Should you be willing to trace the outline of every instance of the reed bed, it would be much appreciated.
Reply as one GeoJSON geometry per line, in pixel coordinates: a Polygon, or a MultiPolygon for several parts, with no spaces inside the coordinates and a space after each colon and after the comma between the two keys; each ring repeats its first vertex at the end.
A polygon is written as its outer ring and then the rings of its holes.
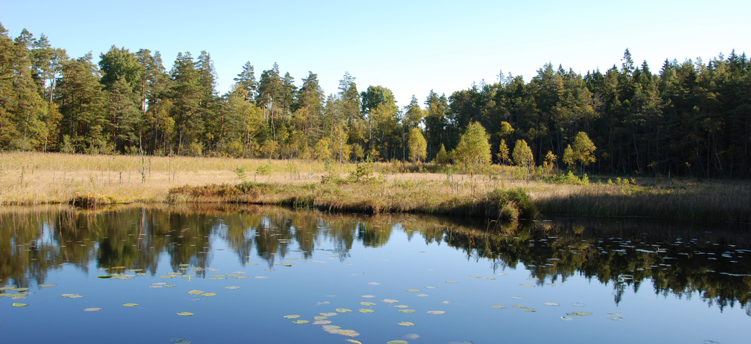
{"type": "Polygon", "coordinates": [[[377,163],[369,166],[372,170],[365,180],[351,181],[358,165],[350,163],[325,163],[313,161],[188,157],[93,156],[55,153],[32,153],[4,152],[0,155],[0,206],[54,204],[69,204],[87,207],[111,204],[144,203],[168,204],[191,202],[272,204],[346,212],[387,213],[419,213],[497,217],[505,204],[515,200],[502,200],[496,190],[509,190],[523,188],[531,204],[527,211],[507,213],[507,217],[531,218],[535,208],[545,215],[624,217],[630,216],[751,223],[751,185],[747,182],[706,181],[698,182],[693,180],[665,182],[644,178],[631,185],[608,184],[605,178],[593,178],[590,185],[572,185],[514,179],[512,167],[494,166],[482,175],[467,175],[430,165],[416,165],[396,163],[377,163]]]}

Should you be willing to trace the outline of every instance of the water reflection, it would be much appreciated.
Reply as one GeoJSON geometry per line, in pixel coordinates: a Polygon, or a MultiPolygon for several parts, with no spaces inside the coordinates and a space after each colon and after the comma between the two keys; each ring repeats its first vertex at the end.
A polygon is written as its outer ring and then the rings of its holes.
{"type": "Polygon", "coordinates": [[[622,302],[624,291],[651,288],[654,293],[689,298],[697,296],[720,309],[738,304],[750,315],[751,279],[751,235],[746,228],[723,226],[710,227],[696,224],[619,221],[606,222],[569,219],[528,223],[522,225],[504,224],[500,226],[423,216],[387,216],[363,217],[295,212],[277,208],[239,207],[174,208],[162,207],[128,207],[93,211],[60,207],[5,209],[0,214],[0,284],[21,288],[44,284],[48,274],[68,264],[86,273],[92,264],[109,274],[126,268],[155,276],[161,256],[167,255],[171,271],[185,271],[187,263],[199,278],[205,278],[205,269],[210,267],[216,239],[221,241],[245,265],[253,254],[263,259],[271,268],[293,252],[309,260],[315,250],[329,250],[342,262],[348,258],[355,242],[367,247],[379,247],[386,244],[394,231],[404,231],[410,240],[422,239],[427,244],[446,244],[465,253],[468,259],[489,261],[492,270],[528,269],[538,286],[564,282],[576,274],[612,287],[615,304],[622,302]]]}

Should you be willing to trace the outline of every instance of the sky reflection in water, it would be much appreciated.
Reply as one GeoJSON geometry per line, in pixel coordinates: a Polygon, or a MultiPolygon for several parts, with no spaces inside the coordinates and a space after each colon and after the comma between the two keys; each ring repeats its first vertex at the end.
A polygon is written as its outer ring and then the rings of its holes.
{"type": "Polygon", "coordinates": [[[6,209],[0,216],[0,283],[5,286],[0,301],[0,334],[10,342],[130,343],[142,342],[243,343],[254,342],[347,343],[347,339],[371,344],[403,339],[409,343],[584,342],[623,342],[739,343],[746,341],[751,330],[751,254],[748,228],[710,227],[706,225],[623,221],[541,221],[520,226],[506,225],[488,232],[484,223],[474,224],[433,217],[409,216],[358,217],[294,212],[276,208],[151,208],[129,207],[102,211],[76,211],[65,208],[6,209]],[[59,297],[65,294],[76,294],[84,297],[59,297]],[[303,325],[292,321],[309,320],[303,325]]]}

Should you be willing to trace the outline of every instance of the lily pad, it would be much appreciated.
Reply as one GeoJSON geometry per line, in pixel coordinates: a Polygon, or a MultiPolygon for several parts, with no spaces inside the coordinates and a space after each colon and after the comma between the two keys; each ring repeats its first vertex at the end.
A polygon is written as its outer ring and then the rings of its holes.
{"type": "Polygon", "coordinates": [[[83,298],[84,296],[77,294],[62,294],[58,296],[72,299],[83,298]]]}
{"type": "Polygon", "coordinates": [[[292,322],[295,324],[306,324],[310,322],[309,320],[296,320],[292,322]]]}
{"type": "Polygon", "coordinates": [[[312,323],[314,325],[326,325],[332,323],[332,321],[328,320],[317,320],[312,323]]]}
{"type": "Polygon", "coordinates": [[[521,310],[523,310],[529,312],[537,312],[537,310],[533,308],[530,308],[526,307],[521,310]]]}
{"type": "Polygon", "coordinates": [[[377,303],[369,302],[360,302],[361,305],[366,306],[375,306],[376,304],[377,303]]]}
{"type": "Polygon", "coordinates": [[[624,321],[625,319],[619,316],[614,316],[612,317],[607,317],[607,319],[615,321],[624,321]]]}
{"type": "Polygon", "coordinates": [[[586,305],[586,304],[579,302],[574,302],[576,303],[572,303],[572,306],[577,307],[585,307],[586,305]]]}
{"type": "Polygon", "coordinates": [[[13,303],[12,306],[15,307],[27,307],[28,305],[29,304],[21,303],[13,303]]]}
{"type": "Polygon", "coordinates": [[[204,293],[203,291],[199,290],[192,290],[188,292],[191,295],[199,295],[204,293]]]}
{"type": "Polygon", "coordinates": [[[336,311],[340,313],[343,313],[352,312],[352,310],[343,308],[336,308],[336,311]]]}
{"type": "Polygon", "coordinates": [[[439,314],[443,314],[446,312],[444,311],[427,311],[427,313],[432,314],[438,315],[439,314]]]}
{"type": "Polygon", "coordinates": [[[56,284],[41,284],[43,285],[38,285],[39,288],[44,288],[56,286],[56,284]]]}
{"type": "Polygon", "coordinates": [[[225,288],[225,289],[234,290],[236,290],[240,288],[240,286],[228,286],[226,287],[225,288]]]}
{"type": "Polygon", "coordinates": [[[566,321],[570,321],[574,319],[573,318],[566,316],[562,316],[561,319],[566,321]]]}
{"type": "Polygon", "coordinates": [[[527,287],[535,287],[534,285],[526,284],[520,284],[520,286],[527,287]]]}
{"type": "Polygon", "coordinates": [[[586,316],[594,314],[590,312],[569,312],[571,313],[566,313],[567,316],[572,316],[570,317],[579,316],[586,316]]]}
{"type": "Polygon", "coordinates": [[[289,319],[296,319],[302,317],[299,315],[285,315],[284,318],[289,319]]]}
{"type": "Polygon", "coordinates": [[[383,299],[382,301],[386,303],[393,304],[391,303],[396,303],[400,302],[398,300],[390,299],[383,299]]]}
{"type": "Polygon", "coordinates": [[[374,311],[372,309],[362,308],[358,311],[361,313],[373,313],[374,311]]]}
{"type": "Polygon", "coordinates": [[[520,305],[512,305],[513,308],[521,309],[526,308],[526,306],[520,305]]]}
{"type": "Polygon", "coordinates": [[[88,312],[94,312],[102,310],[102,308],[86,308],[84,309],[83,310],[83,311],[88,312]]]}
{"type": "Polygon", "coordinates": [[[406,321],[398,323],[398,325],[405,326],[416,326],[416,324],[411,322],[407,322],[406,321]]]}
{"type": "Polygon", "coordinates": [[[135,307],[139,305],[140,304],[134,303],[123,303],[125,304],[121,304],[125,307],[135,307]]]}
{"type": "Polygon", "coordinates": [[[190,312],[178,312],[177,315],[184,316],[193,316],[194,314],[190,312]]]}
{"type": "Polygon", "coordinates": [[[491,305],[492,308],[497,309],[504,309],[508,308],[506,306],[498,305],[491,305]]]}
{"type": "Polygon", "coordinates": [[[387,344],[408,344],[408,342],[404,340],[391,340],[393,341],[388,341],[387,344]]]}
{"type": "Polygon", "coordinates": [[[206,297],[213,297],[217,295],[216,293],[210,292],[209,293],[205,293],[201,294],[201,296],[206,297]]]}
{"type": "Polygon", "coordinates": [[[346,339],[348,342],[356,344],[362,344],[361,342],[356,340],[350,339],[346,339]]]}
{"type": "Polygon", "coordinates": [[[544,302],[546,303],[542,303],[546,306],[560,306],[560,304],[555,302],[544,302]]]}
{"type": "Polygon", "coordinates": [[[323,313],[319,313],[319,315],[329,317],[338,315],[338,313],[334,312],[321,312],[323,313]]]}
{"type": "Polygon", "coordinates": [[[416,289],[408,289],[405,291],[410,292],[419,292],[422,290],[416,289]]]}
{"type": "Polygon", "coordinates": [[[375,298],[375,295],[361,295],[362,298],[375,298]]]}
{"type": "Polygon", "coordinates": [[[482,276],[474,275],[469,275],[469,277],[474,278],[479,278],[482,276]]]}
{"type": "Polygon", "coordinates": [[[396,305],[393,307],[398,308],[407,308],[410,306],[406,305],[396,305]]]}
{"type": "Polygon", "coordinates": [[[318,315],[320,316],[316,316],[312,319],[317,320],[324,320],[328,319],[328,316],[318,315]]]}
{"type": "Polygon", "coordinates": [[[425,286],[426,289],[435,289],[438,287],[434,286],[425,286]]]}
{"type": "Polygon", "coordinates": [[[416,311],[413,309],[400,309],[399,312],[404,313],[413,313],[416,311]]]}

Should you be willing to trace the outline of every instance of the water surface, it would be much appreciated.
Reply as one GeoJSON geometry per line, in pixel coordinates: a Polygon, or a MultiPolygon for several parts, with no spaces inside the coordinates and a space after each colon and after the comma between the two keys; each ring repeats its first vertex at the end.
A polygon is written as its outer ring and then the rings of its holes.
{"type": "Polygon", "coordinates": [[[105,343],[385,343],[399,339],[410,343],[482,343],[517,342],[596,343],[746,343],[751,333],[751,236],[747,227],[639,221],[547,220],[519,225],[493,225],[422,216],[350,216],[288,211],[280,208],[154,208],[130,207],[89,211],[61,208],[4,208],[0,216],[0,333],[4,342],[105,343]]]}

